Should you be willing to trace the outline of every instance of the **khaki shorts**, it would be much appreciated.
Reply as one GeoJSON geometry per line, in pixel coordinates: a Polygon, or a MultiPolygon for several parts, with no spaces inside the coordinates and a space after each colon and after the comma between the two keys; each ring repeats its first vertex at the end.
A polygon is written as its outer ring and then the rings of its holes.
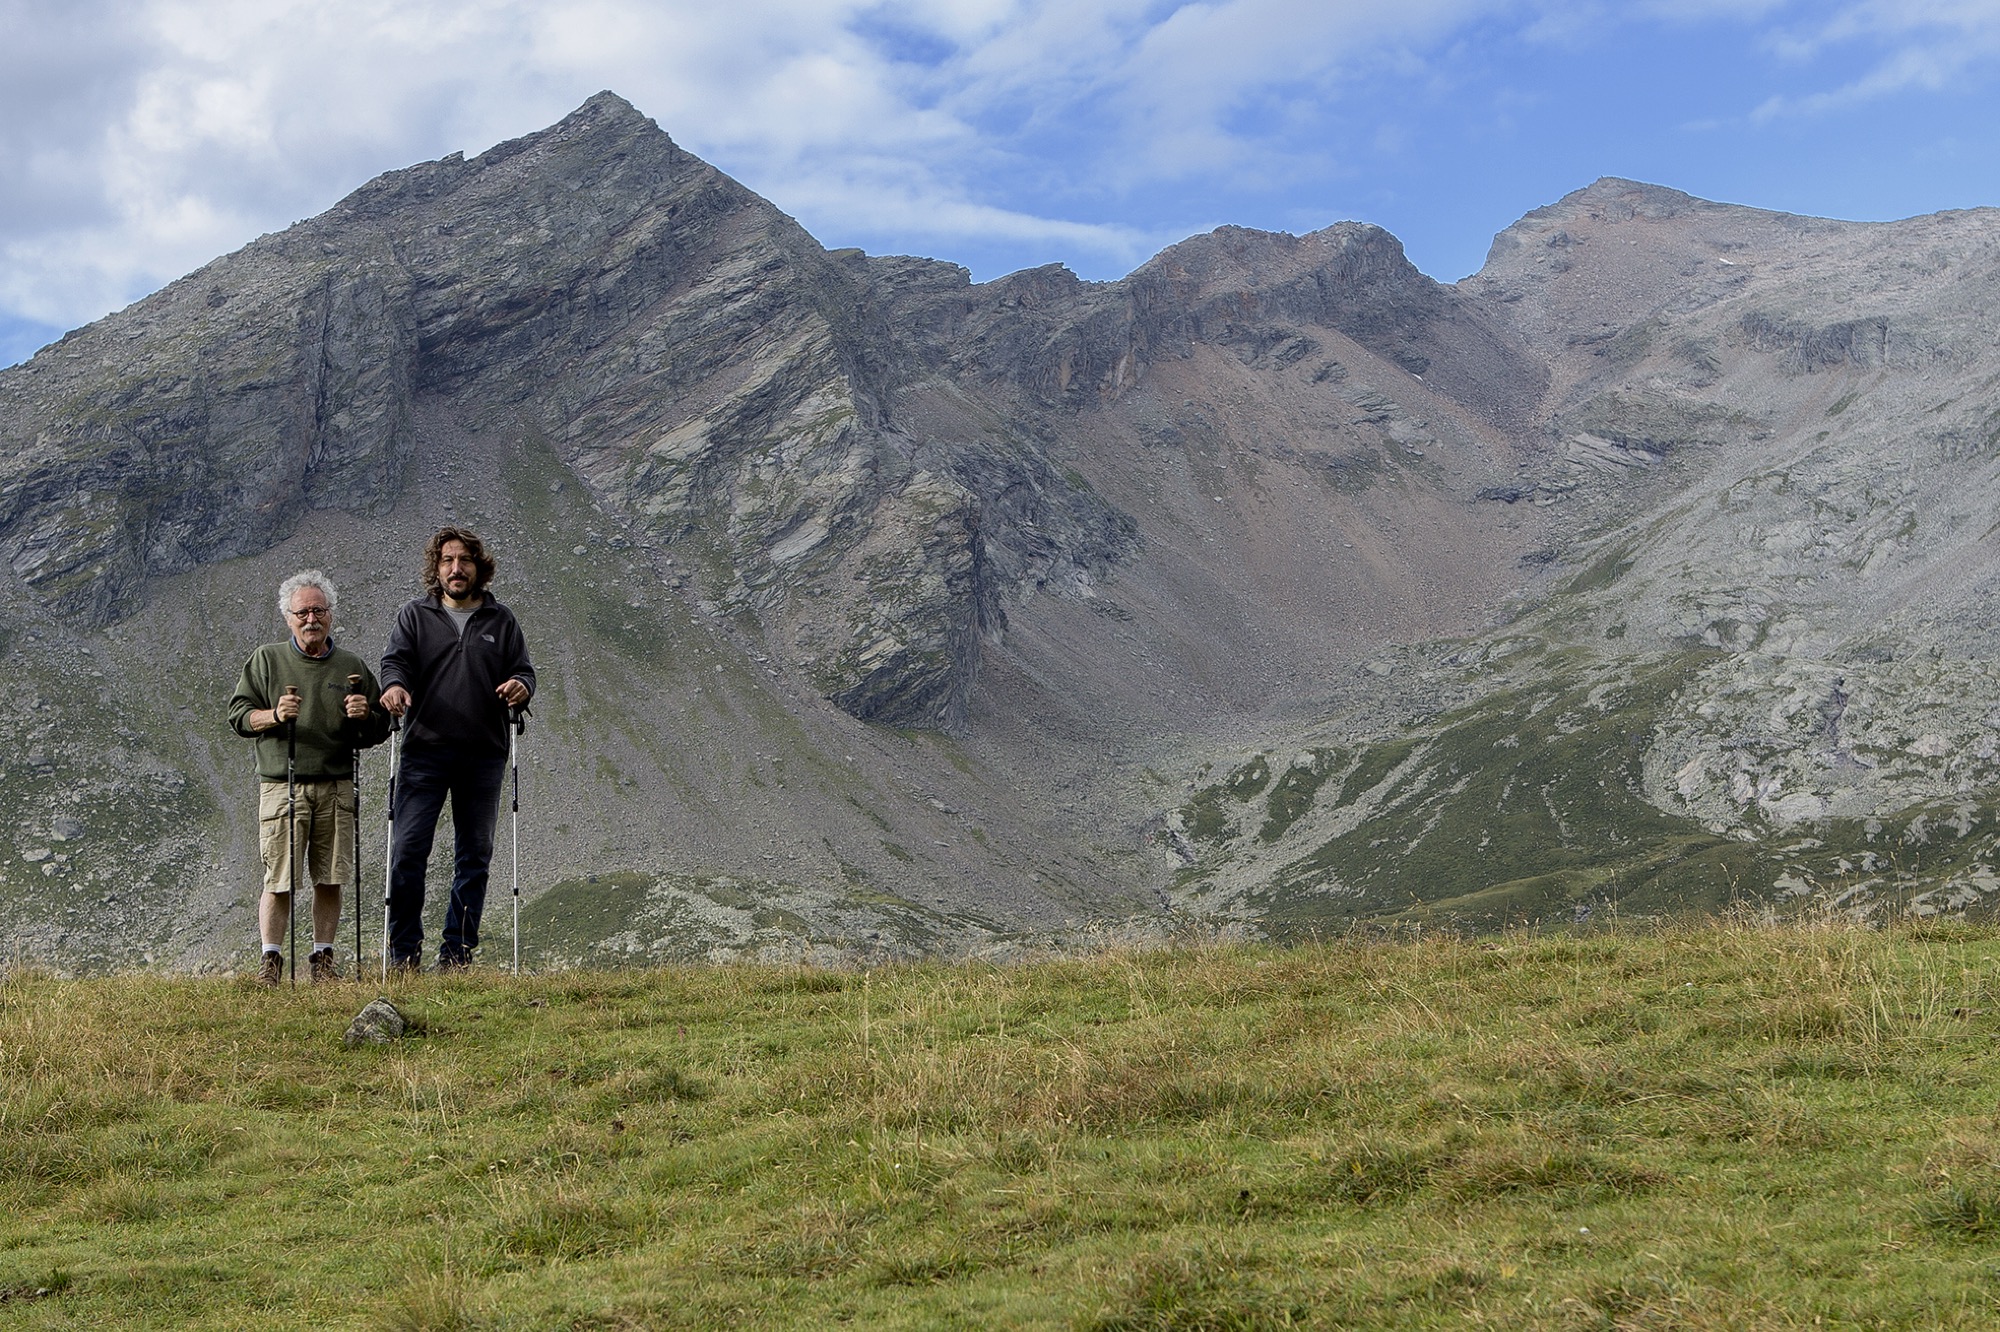
{"type": "MultiPolygon", "coordinates": [[[[295,783],[295,824],[289,845],[298,859],[297,885],[309,889],[318,884],[345,885],[351,881],[354,858],[354,793],[351,779],[295,783]]],[[[285,893],[293,882],[287,871],[286,783],[265,781],[260,784],[259,801],[260,833],[266,892],[285,893]]]]}

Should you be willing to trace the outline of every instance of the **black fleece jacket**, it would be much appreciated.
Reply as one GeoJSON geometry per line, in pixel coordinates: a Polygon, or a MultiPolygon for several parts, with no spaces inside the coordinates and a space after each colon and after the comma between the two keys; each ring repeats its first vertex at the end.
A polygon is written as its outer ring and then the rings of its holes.
{"type": "Polygon", "coordinates": [[[508,709],[493,691],[508,678],[518,679],[533,693],[537,682],[524,637],[512,613],[488,593],[461,633],[436,595],[408,602],[400,609],[382,658],[380,677],[382,690],[401,684],[413,698],[403,722],[406,743],[457,749],[466,756],[505,755],[508,749],[508,709]]]}

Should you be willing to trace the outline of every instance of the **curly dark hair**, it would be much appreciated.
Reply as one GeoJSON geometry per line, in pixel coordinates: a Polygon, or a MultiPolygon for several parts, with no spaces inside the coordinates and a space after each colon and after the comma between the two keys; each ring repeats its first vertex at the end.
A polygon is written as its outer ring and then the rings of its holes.
{"type": "Polygon", "coordinates": [[[480,539],[469,530],[453,526],[447,526],[439,530],[428,542],[424,557],[423,584],[427,592],[434,596],[442,596],[442,586],[438,573],[438,567],[443,545],[454,540],[463,544],[475,565],[476,575],[473,591],[483,593],[491,582],[497,567],[495,559],[488,553],[480,539]]]}

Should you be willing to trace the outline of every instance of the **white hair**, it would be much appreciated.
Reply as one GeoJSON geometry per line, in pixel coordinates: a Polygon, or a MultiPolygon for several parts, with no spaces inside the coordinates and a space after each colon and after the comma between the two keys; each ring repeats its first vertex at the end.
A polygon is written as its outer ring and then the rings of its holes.
{"type": "Polygon", "coordinates": [[[306,587],[315,587],[326,597],[330,621],[337,604],[337,593],[332,583],[321,570],[312,569],[298,572],[282,582],[278,591],[278,608],[281,616],[288,616],[292,610],[291,601],[297,592],[306,587]]]}

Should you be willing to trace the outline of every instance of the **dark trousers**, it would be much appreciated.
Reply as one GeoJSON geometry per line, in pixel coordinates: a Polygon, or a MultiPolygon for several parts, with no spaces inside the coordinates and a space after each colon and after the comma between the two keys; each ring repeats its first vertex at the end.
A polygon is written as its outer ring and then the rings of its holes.
{"type": "Polygon", "coordinates": [[[418,961],[423,939],[421,915],[425,896],[427,864],[445,800],[450,799],[455,853],[453,881],[440,950],[440,959],[465,962],[477,945],[506,765],[505,756],[465,756],[449,748],[404,744],[396,783],[389,891],[389,949],[392,962],[418,961]]]}

